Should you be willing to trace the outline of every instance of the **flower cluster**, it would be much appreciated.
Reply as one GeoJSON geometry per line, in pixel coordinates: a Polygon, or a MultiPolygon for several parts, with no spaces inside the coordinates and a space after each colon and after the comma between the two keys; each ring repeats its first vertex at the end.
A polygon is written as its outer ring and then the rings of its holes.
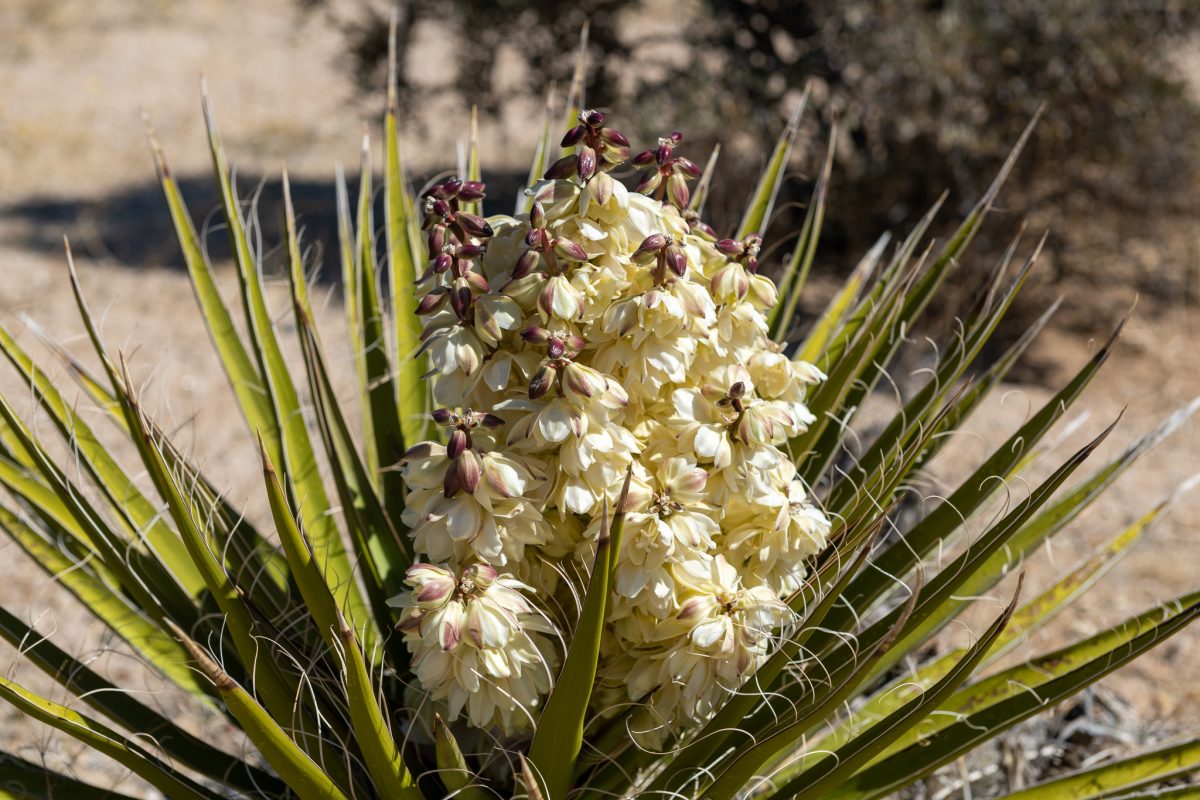
{"type": "Polygon", "coordinates": [[[473,726],[519,730],[554,679],[556,631],[573,628],[573,577],[590,567],[604,509],[622,501],[626,527],[617,557],[596,710],[637,702],[679,725],[704,717],[764,659],[776,634],[792,620],[784,599],[800,586],[809,557],[823,548],[830,524],[811,500],[783,446],[811,423],[805,391],[824,376],[812,365],[788,358],[768,336],[765,313],[778,301],[773,283],[757,273],[760,237],[718,240],[687,206],[695,164],[673,153],[682,137],[675,133],[633,160],[649,170],[633,192],[609,173],[630,156],[629,142],[596,111],[584,111],[562,143],[569,151],[531,191],[528,215],[482,219],[459,208],[482,197],[482,186],[452,179],[423,194],[429,253],[423,339],[445,442],[412,447],[399,466],[409,491],[404,519],[420,555],[431,562],[410,569],[401,626],[423,686],[455,716],[465,709],[473,726]],[[619,496],[627,472],[631,474],[629,492],[619,496]]]}

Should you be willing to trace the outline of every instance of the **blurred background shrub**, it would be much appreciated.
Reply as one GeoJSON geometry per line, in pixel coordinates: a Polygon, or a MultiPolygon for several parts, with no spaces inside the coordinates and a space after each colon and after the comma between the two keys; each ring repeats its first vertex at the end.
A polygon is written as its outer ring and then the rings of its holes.
{"type": "MultiPolygon", "coordinates": [[[[1051,229],[1048,260],[1039,270],[1044,292],[1029,292],[1031,313],[1051,294],[1067,293],[1066,322],[1088,327],[1129,302],[1134,291],[1160,298],[1192,297],[1196,291],[1195,244],[1178,218],[1197,212],[1194,132],[1199,114],[1176,63],[1182,42],[1200,27],[1200,5],[1184,0],[881,0],[699,0],[665,3],[658,0],[499,0],[408,0],[399,6],[403,104],[415,110],[449,98],[496,116],[510,103],[537,102],[551,80],[568,81],[580,28],[590,21],[588,106],[614,109],[636,144],[667,132],[654,127],[668,120],[686,133],[685,151],[701,163],[717,140],[723,145],[718,183],[729,196],[713,198],[707,211],[719,230],[729,228],[776,133],[810,80],[816,114],[806,114],[808,149],[794,155],[789,201],[778,213],[799,216],[832,119],[839,119],[839,138],[823,262],[817,269],[844,273],[871,244],[864,237],[910,224],[948,190],[949,220],[969,209],[1038,107],[1046,110],[1003,208],[1014,224],[1000,225],[958,282],[968,292],[1023,218],[1034,232],[1051,229]],[[426,26],[440,27],[446,43],[434,60],[414,48],[426,26]],[[1071,285],[1093,288],[1098,284],[1116,289],[1072,304],[1071,285]]],[[[345,32],[347,56],[365,93],[381,85],[390,2],[383,0],[340,6],[333,0],[301,0],[332,15],[345,32]]],[[[779,220],[779,231],[799,229],[796,218],[779,220]]]]}

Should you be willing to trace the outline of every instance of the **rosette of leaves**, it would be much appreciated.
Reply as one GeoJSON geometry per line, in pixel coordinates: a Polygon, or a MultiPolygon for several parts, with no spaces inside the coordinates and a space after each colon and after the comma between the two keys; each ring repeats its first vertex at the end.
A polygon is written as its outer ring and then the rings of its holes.
{"type": "MultiPolygon", "coordinates": [[[[0,633],[77,701],[61,705],[10,679],[0,679],[0,697],[24,713],[114,760],[167,798],[691,797],[882,798],[920,780],[1142,655],[1196,620],[1200,594],[1190,593],[1093,635],[1005,667],[998,663],[1100,578],[1169,507],[1170,495],[1035,597],[1020,597],[1020,581],[1004,608],[970,645],[926,658],[926,644],[1074,519],[1141,455],[1189,416],[1188,406],[1105,464],[1084,466],[1110,428],[1060,463],[1048,459],[1045,441],[1111,353],[1111,339],[1041,408],[943,498],[912,503],[920,473],[1023,354],[1054,308],[998,359],[981,367],[976,359],[1033,267],[1005,258],[930,372],[890,421],[854,439],[860,409],[988,215],[1016,153],[952,238],[936,246],[924,236],[938,208],[894,246],[881,239],[819,316],[807,319],[797,310],[821,232],[831,161],[825,160],[796,246],[779,267],[777,295],[763,313],[777,351],[825,373],[804,400],[812,419],[780,446],[830,524],[825,545],[806,559],[801,580],[778,600],[787,623],[767,632],[749,670],[704,713],[648,746],[637,724],[645,697],[598,705],[607,617],[613,607],[631,490],[616,480],[594,520],[593,543],[564,558],[560,579],[576,602],[539,614],[555,616],[541,699],[520,705],[525,723],[478,728],[467,717],[451,723],[414,667],[410,620],[387,602],[417,585],[417,629],[431,607],[451,596],[512,620],[518,636],[537,634],[545,621],[493,567],[475,563],[459,574],[422,563],[404,512],[411,490],[397,466],[439,446],[456,461],[445,477],[445,496],[484,490],[489,464],[474,449],[505,421],[482,412],[440,412],[429,388],[418,285],[442,273],[467,283],[491,233],[473,140],[459,181],[415,194],[401,162],[395,94],[391,92],[384,124],[383,220],[375,219],[370,158],[364,158],[355,210],[340,177],[337,193],[345,310],[355,369],[359,425],[348,422],[310,306],[309,284],[285,175],[286,255],[298,360],[289,360],[264,292],[262,261],[205,98],[213,163],[239,280],[240,303],[227,305],[167,162],[155,144],[160,177],[200,308],[260,456],[270,519],[252,520],[229,502],[145,411],[122,357],[103,342],[73,264],[70,283],[102,370],[93,374],[56,346],[83,394],[134,447],[138,461],[124,464],[102,441],[67,392],[3,329],[0,346],[70,449],[70,462],[0,399],[0,528],[151,668],[229,726],[229,741],[202,741],[136,691],[128,691],[9,611],[0,611],[0,633]],[[449,265],[427,250],[437,224],[453,234],[449,265]],[[1028,494],[1004,504],[1003,487],[1031,473],[1028,494]]],[[[754,281],[773,205],[798,126],[792,118],[735,231],[712,232],[701,220],[710,182],[675,154],[676,136],[642,159],[642,186],[733,263],[711,290],[735,294],[754,281]]],[[[1170,784],[1173,797],[1199,791],[1182,782],[1200,766],[1200,743],[1187,741],[1101,764],[1016,793],[1025,799],[1123,797],[1170,784]]],[[[551,170],[559,183],[603,181],[605,198],[617,193],[628,145],[599,129],[568,134],[562,153],[551,132],[580,118],[577,89],[544,123],[529,183],[551,170]],[[601,142],[617,151],[597,162],[601,142]]],[[[120,797],[14,755],[0,756],[0,786],[7,797],[120,797]]],[[[541,383],[619,401],[602,377],[542,369],[541,383]]],[[[688,268],[664,241],[638,248],[664,283],[688,268]]],[[[447,650],[488,630],[460,608],[445,627],[447,650]]],[[[590,255],[537,234],[527,240],[573,265],[590,255]]],[[[531,333],[553,360],[571,357],[576,339],[531,333]]],[[[535,195],[521,194],[513,218],[536,230],[535,195]]],[[[447,292],[456,314],[474,309],[479,291],[447,292]]],[[[745,387],[712,401],[742,418],[745,387]]]]}

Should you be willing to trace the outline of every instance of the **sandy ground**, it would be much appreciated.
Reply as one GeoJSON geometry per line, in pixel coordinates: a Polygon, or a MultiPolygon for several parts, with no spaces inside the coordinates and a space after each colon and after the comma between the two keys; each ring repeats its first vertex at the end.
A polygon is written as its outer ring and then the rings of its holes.
{"type": "MultiPolygon", "coordinates": [[[[15,0],[0,7],[0,320],[30,347],[37,348],[23,321],[26,315],[80,353],[84,348],[56,242],[64,231],[75,240],[82,278],[109,342],[129,354],[149,404],[236,500],[260,511],[257,470],[242,426],[228,424],[237,415],[182,274],[164,231],[169,232],[142,134],[141,107],[149,112],[178,174],[206,179],[208,165],[197,99],[197,77],[205,72],[231,156],[245,175],[274,175],[285,157],[296,182],[310,188],[315,222],[332,207],[332,167],[357,163],[362,107],[337,65],[339,36],[321,16],[301,16],[287,0],[259,2],[132,0],[100,4],[15,0]],[[151,230],[144,247],[113,251],[110,241],[129,242],[113,232],[151,230]]],[[[1194,310],[1141,308],[1107,368],[1075,410],[1090,415],[1075,437],[1058,448],[1061,455],[1125,411],[1120,426],[1095,460],[1109,456],[1200,392],[1200,351],[1194,345],[1200,322],[1194,310]]],[[[1108,580],[1037,640],[1044,647],[1094,631],[1154,602],[1197,586],[1200,495],[1187,496],[1108,580]]],[[[1193,421],[1148,456],[1030,567],[1035,587],[1112,535],[1200,468],[1200,427],[1193,421]]],[[[1153,737],[1200,721],[1200,630],[1186,633],[1107,682],[1139,708],[1138,736],[1153,737]]],[[[105,656],[98,627],[11,546],[0,544],[0,605],[39,621],[39,628],[71,651],[106,658],[121,675],[139,675],[120,656],[105,656]]],[[[936,473],[953,481],[1050,396],[1045,388],[1013,385],[1000,390],[969,424],[969,432],[936,473]]],[[[0,707],[0,747],[140,793],[139,783],[0,707]]],[[[1050,331],[1031,354],[1064,380],[1097,345],[1076,335],[1050,331]]],[[[493,157],[513,163],[530,150],[534,126],[521,125],[491,147],[493,157]]],[[[1,646],[0,670],[40,690],[48,685],[1,646]]],[[[341,308],[330,294],[320,320],[334,348],[341,308]]],[[[28,391],[6,374],[1,385],[20,407],[28,407],[28,391]]],[[[448,160],[429,153],[453,152],[451,146],[413,150],[418,166],[448,160]]],[[[188,711],[189,724],[217,735],[220,723],[188,711]]],[[[176,699],[147,684],[166,708],[185,713],[176,699]]],[[[434,129],[452,135],[461,120],[435,119],[434,129]]],[[[344,379],[347,361],[336,359],[344,379]]]]}

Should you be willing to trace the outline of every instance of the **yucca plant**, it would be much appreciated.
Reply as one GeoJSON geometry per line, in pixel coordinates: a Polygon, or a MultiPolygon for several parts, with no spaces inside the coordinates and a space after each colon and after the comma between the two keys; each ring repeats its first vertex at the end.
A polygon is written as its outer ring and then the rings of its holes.
{"type": "MultiPolygon", "coordinates": [[[[124,359],[104,345],[72,263],[69,282],[103,371],[94,374],[53,343],[46,344],[138,453],[138,467],[122,466],[66,395],[5,330],[0,345],[70,449],[63,459],[0,399],[0,527],[150,667],[241,734],[224,742],[204,741],[34,630],[16,615],[0,610],[0,632],[78,701],[67,707],[0,677],[0,694],[22,712],[111,757],[169,798],[769,797],[862,800],[893,794],[1079,691],[1178,632],[1200,615],[1200,594],[1187,595],[1095,635],[1002,669],[995,664],[1089,588],[1169,507],[1170,495],[1037,597],[1012,600],[971,645],[922,658],[936,635],[1073,519],[1143,453],[1192,413],[1190,405],[1082,480],[1070,481],[1109,430],[1060,464],[1043,466],[1046,438],[1110,354],[1112,339],[944,500],[917,501],[919,476],[1046,325],[1053,307],[1002,356],[980,368],[975,361],[1027,277],[1038,252],[1013,271],[1016,242],[929,372],[888,423],[852,437],[856,416],[987,215],[1013,160],[947,243],[924,244],[936,208],[895,248],[882,238],[818,317],[805,319],[798,306],[818,243],[832,162],[832,141],[795,247],[782,264],[768,263],[763,238],[798,129],[800,108],[784,130],[737,231],[721,236],[702,221],[711,173],[678,154],[679,133],[632,158],[628,140],[580,102],[581,67],[563,111],[547,112],[529,181],[512,216],[481,216],[484,192],[473,134],[457,177],[411,191],[402,166],[394,90],[385,114],[382,265],[377,255],[370,148],[365,141],[356,213],[340,173],[337,194],[344,304],[359,397],[355,414],[341,407],[310,305],[309,277],[284,174],[285,252],[300,362],[289,364],[265,295],[261,251],[229,170],[207,97],[203,108],[241,295],[236,311],[219,294],[205,248],[157,143],[158,172],[204,320],[260,453],[270,520],[254,521],[235,508],[144,411],[124,359]],[[1028,494],[1008,498],[1002,488],[1032,474],[1028,494]],[[557,119],[570,129],[556,150],[557,119]]],[[[1017,792],[1021,798],[1112,797],[1170,783],[1172,796],[1196,796],[1178,781],[1200,765],[1200,742],[1190,740],[1017,792]]],[[[13,755],[0,757],[0,794],[19,797],[118,797],[13,755]]]]}

